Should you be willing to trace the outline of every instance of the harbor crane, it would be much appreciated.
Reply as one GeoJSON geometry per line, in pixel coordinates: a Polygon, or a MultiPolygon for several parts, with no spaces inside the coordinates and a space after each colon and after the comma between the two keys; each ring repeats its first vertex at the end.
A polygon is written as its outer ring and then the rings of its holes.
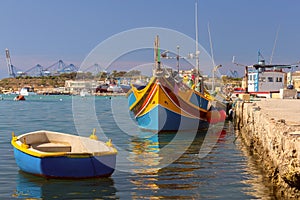
{"type": "Polygon", "coordinates": [[[100,72],[104,72],[105,70],[105,69],[101,67],[98,63],[96,63],[83,70],[81,71],[86,72],[90,71],[94,74],[99,74],[100,72]]]}
{"type": "MultiPolygon", "coordinates": [[[[43,65],[38,64],[30,68],[24,72],[20,70],[12,64],[9,49],[7,48],[5,49],[6,57],[6,64],[7,62],[8,73],[9,77],[13,77],[13,78],[25,76],[32,76],[36,77],[47,76],[51,76],[49,75],[55,76],[64,73],[78,72],[78,68],[73,64],[68,64],[70,65],[65,64],[61,59],[57,62],[44,69],[43,65]]],[[[100,68],[98,64],[97,65],[95,64],[97,71],[99,67],[100,68]]]]}
{"type": "Polygon", "coordinates": [[[26,74],[31,76],[40,77],[38,76],[43,76],[43,67],[39,64],[38,64],[33,67],[25,71],[24,74],[26,74]]]}
{"type": "Polygon", "coordinates": [[[78,72],[77,71],[77,67],[73,64],[66,65],[62,60],[59,60],[59,61],[53,64],[46,68],[45,67],[45,71],[47,71],[47,72],[52,74],[53,75],[58,75],[62,73],[78,72]]]}
{"type": "Polygon", "coordinates": [[[15,78],[16,76],[15,70],[13,65],[12,65],[10,56],[9,49],[7,48],[5,49],[6,55],[6,59],[8,70],[9,76],[15,78]]]}

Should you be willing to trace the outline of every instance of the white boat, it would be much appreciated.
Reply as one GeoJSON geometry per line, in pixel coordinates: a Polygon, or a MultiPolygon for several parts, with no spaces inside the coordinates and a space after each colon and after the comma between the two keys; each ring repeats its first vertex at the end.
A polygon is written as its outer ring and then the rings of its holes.
{"type": "Polygon", "coordinates": [[[80,96],[82,97],[91,96],[91,94],[88,90],[84,89],[80,91],[80,96]]]}
{"type": "Polygon", "coordinates": [[[21,88],[21,89],[19,93],[20,95],[25,96],[33,95],[37,95],[38,94],[34,92],[34,88],[32,87],[25,87],[21,88]]]}
{"type": "Polygon", "coordinates": [[[123,92],[122,88],[121,87],[117,85],[112,84],[110,85],[109,86],[107,89],[108,92],[118,93],[123,92]]]}

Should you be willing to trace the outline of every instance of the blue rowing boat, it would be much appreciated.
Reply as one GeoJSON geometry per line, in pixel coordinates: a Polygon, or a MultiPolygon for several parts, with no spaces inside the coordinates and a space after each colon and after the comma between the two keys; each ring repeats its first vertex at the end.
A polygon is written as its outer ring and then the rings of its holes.
{"type": "MultiPolygon", "coordinates": [[[[13,134],[11,142],[14,148],[14,154],[17,164],[22,171],[36,175],[43,176],[49,178],[80,178],[109,177],[115,170],[117,150],[112,145],[111,141],[106,142],[99,141],[95,139],[62,133],[42,130],[40,131],[31,132],[17,136],[13,134]]],[[[93,138],[96,138],[93,133],[93,138]]]]}

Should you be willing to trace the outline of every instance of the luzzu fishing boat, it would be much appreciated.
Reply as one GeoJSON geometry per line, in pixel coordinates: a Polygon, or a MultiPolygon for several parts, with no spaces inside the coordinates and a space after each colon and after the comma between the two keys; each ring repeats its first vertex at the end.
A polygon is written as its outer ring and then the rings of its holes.
{"type": "Polygon", "coordinates": [[[93,131],[93,133],[91,138],[56,132],[42,130],[24,134],[17,136],[13,135],[11,143],[14,148],[14,154],[17,164],[22,171],[36,175],[43,176],[49,178],[81,178],[104,177],[108,177],[113,173],[115,168],[117,151],[112,145],[111,141],[107,142],[98,141],[93,131]]]}
{"type": "Polygon", "coordinates": [[[204,90],[202,79],[198,78],[196,80],[199,84],[190,88],[186,84],[176,80],[167,70],[162,68],[160,60],[159,40],[157,35],[155,42],[154,52],[155,54],[155,66],[153,76],[149,82],[144,88],[140,89],[137,88],[132,85],[131,89],[127,94],[128,102],[130,111],[132,111],[137,122],[141,129],[156,131],[160,132],[163,131],[191,130],[197,130],[205,128],[211,123],[215,123],[225,119],[224,112],[220,112],[213,108],[211,102],[213,98],[208,92],[204,90]]]}

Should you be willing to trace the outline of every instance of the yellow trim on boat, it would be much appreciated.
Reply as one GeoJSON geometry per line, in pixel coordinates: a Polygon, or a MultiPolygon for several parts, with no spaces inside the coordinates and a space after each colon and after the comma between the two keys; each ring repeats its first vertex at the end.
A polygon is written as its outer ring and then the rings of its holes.
{"type": "MultiPolygon", "coordinates": [[[[133,85],[130,91],[134,93],[136,100],[130,107],[131,111],[136,105],[144,96],[147,91],[149,91],[150,87],[154,87],[156,86],[152,84],[156,84],[160,87],[151,92],[155,93],[151,96],[151,99],[147,99],[147,101],[149,101],[145,107],[140,109],[142,110],[135,116],[137,117],[141,116],[147,113],[157,106],[157,104],[158,104],[178,114],[188,117],[194,117],[194,116],[185,111],[180,108],[173,102],[172,101],[165,92],[163,88],[161,88],[160,84],[155,82],[157,78],[156,77],[152,77],[146,87],[141,90],[137,90],[133,85]]],[[[204,94],[201,94],[201,93],[191,89],[185,91],[181,91],[180,88],[176,94],[179,98],[183,100],[192,107],[198,110],[203,112],[207,112],[207,110],[197,106],[188,101],[189,100],[193,94],[197,95],[209,101],[213,98],[206,90],[204,94]]],[[[174,90],[174,87],[164,78],[163,78],[166,83],[171,90],[174,90]]]]}
{"type": "MultiPolygon", "coordinates": [[[[198,109],[198,110],[203,112],[207,112],[208,111],[204,109],[197,106],[193,104],[188,101],[185,100],[185,102],[196,109],[198,109]]],[[[171,97],[168,97],[168,95],[166,91],[165,92],[163,88],[160,88],[163,90],[163,94],[165,95],[165,98],[169,99],[172,103],[171,97]]],[[[194,117],[194,116],[190,114],[186,111],[180,108],[178,109],[183,111],[183,112],[188,114],[189,115],[194,117]]],[[[179,97],[181,98],[180,95],[179,97]]],[[[174,105],[177,107],[175,104],[174,105]]]]}
{"type": "Polygon", "coordinates": [[[194,116],[186,112],[177,106],[167,95],[163,89],[162,89],[160,84],[158,84],[158,87],[153,92],[155,93],[152,98],[151,98],[143,111],[136,116],[137,117],[143,116],[144,115],[149,112],[153,109],[159,104],[160,106],[164,107],[169,110],[176,113],[186,117],[194,117],[194,116]]]}
{"type": "Polygon", "coordinates": [[[204,94],[205,98],[209,100],[209,101],[213,101],[216,99],[206,90],[205,89],[204,94]]]}
{"type": "MultiPolygon", "coordinates": [[[[147,105],[144,106],[146,106],[141,113],[138,113],[136,117],[139,116],[141,116],[147,113],[151,110],[156,107],[159,102],[159,98],[158,98],[159,96],[156,88],[153,92],[154,94],[150,100],[149,98],[149,101],[147,105]]],[[[154,85],[153,87],[155,87],[154,85]]]]}
{"type": "Polygon", "coordinates": [[[55,152],[51,153],[45,152],[46,153],[42,152],[40,152],[33,150],[35,149],[29,148],[24,148],[24,146],[22,146],[23,143],[20,144],[22,145],[17,144],[17,141],[12,140],[11,143],[13,146],[15,148],[27,154],[37,157],[42,157],[40,158],[47,157],[52,157],[65,156],[66,154],[66,152],[55,152]]]}
{"type": "Polygon", "coordinates": [[[148,90],[149,89],[156,78],[154,77],[152,77],[146,87],[141,90],[139,90],[132,85],[131,88],[132,86],[131,90],[135,96],[136,100],[130,107],[129,109],[132,110],[136,105],[143,97],[148,90]]]}
{"type": "Polygon", "coordinates": [[[18,141],[14,136],[11,141],[12,146],[22,152],[32,156],[41,158],[50,157],[61,157],[63,156],[73,158],[85,158],[95,156],[109,155],[113,155],[117,154],[117,148],[116,150],[113,146],[113,152],[102,152],[84,153],[80,153],[62,152],[42,152],[32,148],[30,145],[25,146],[24,143],[21,143],[21,145],[17,143],[18,141]]]}
{"type": "MultiPolygon", "coordinates": [[[[214,99],[205,89],[204,94],[203,94],[193,89],[188,89],[190,90],[183,91],[179,89],[177,94],[180,98],[184,100],[191,106],[201,111],[206,112],[208,111],[195,105],[190,102],[189,101],[192,95],[195,94],[209,101],[213,100],[214,99]]],[[[164,77],[164,80],[173,91],[174,89],[174,88],[164,77]]]]}

